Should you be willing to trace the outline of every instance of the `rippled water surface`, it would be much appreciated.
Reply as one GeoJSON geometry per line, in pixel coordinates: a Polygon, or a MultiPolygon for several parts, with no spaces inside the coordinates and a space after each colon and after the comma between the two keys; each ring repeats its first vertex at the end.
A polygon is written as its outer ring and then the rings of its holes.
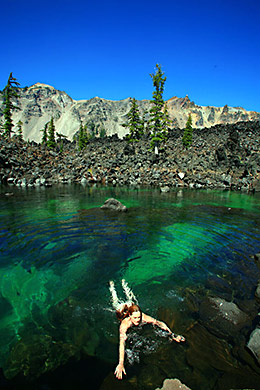
{"type": "MultiPolygon", "coordinates": [[[[214,361],[198,368],[193,361],[191,350],[195,348],[190,331],[199,321],[196,307],[192,308],[186,296],[219,296],[233,302],[253,302],[255,288],[260,274],[251,255],[260,251],[260,232],[259,228],[260,196],[232,192],[177,190],[166,194],[150,189],[91,188],[78,186],[32,189],[0,188],[0,312],[0,363],[8,377],[15,371],[11,350],[21,341],[31,338],[49,337],[52,342],[75,347],[74,357],[66,367],[70,375],[69,379],[56,369],[52,377],[44,378],[45,388],[54,389],[74,381],[74,389],[81,388],[86,381],[92,381],[91,388],[113,389],[116,385],[123,389],[156,389],[166,377],[177,377],[193,389],[220,389],[218,382],[226,373],[239,369],[243,371],[243,361],[232,355],[232,363],[219,367],[214,361]],[[124,278],[131,285],[143,311],[165,321],[177,332],[186,335],[187,343],[181,346],[170,342],[163,332],[148,328],[131,332],[127,346],[127,379],[118,384],[111,374],[117,362],[117,349],[118,325],[111,307],[108,286],[109,279],[114,281],[121,296],[120,280],[124,278]],[[110,197],[115,197],[128,207],[127,213],[106,212],[99,207],[110,197]],[[84,364],[97,374],[84,377],[84,364]],[[70,364],[76,365],[71,372],[70,364]]],[[[224,380],[222,388],[232,388],[224,380]]],[[[215,361],[222,360],[217,355],[215,361]]]]}

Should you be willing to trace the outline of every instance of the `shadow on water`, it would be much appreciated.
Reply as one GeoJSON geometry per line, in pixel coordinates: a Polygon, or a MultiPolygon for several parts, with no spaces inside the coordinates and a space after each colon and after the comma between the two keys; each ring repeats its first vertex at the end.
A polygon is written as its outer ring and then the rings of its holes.
{"type": "Polygon", "coordinates": [[[4,371],[0,383],[2,389],[86,389],[154,389],[161,386],[165,378],[177,378],[194,390],[221,390],[246,387],[257,389],[260,378],[260,367],[246,347],[251,332],[257,325],[259,307],[254,295],[260,273],[251,255],[260,251],[260,196],[216,191],[194,191],[178,190],[165,194],[149,189],[135,190],[119,188],[85,188],[78,186],[38,189],[13,189],[13,196],[5,196],[6,188],[0,187],[0,250],[1,256],[0,279],[0,336],[1,346],[0,361],[4,371]],[[172,342],[160,331],[149,327],[131,331],[127,343],[127,377],[122,381],[117,381],[112,374],[118,359],[118,324],[110,305],[108,281],[113,279],[121,297],[120,281],[124,277],[133,288],[143,311],[166,322],[175,332],[184,334],[188,342],[182,345],[172,342]],[[100,207],[108,197],[115,197],[128,207],[127,213],[117,213],[101,210],[100,207]],[[217,301],[233,304],[231,314],[239,310],[239,321],[223,319],[216,310],[217,301]]]}

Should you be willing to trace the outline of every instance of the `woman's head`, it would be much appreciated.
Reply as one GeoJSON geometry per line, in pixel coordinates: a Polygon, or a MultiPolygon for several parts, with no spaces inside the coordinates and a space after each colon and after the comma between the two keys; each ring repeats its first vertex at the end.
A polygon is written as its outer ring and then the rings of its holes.
{"type": "Polygon", "coordinates": [[[142,319],[142,312],[139,306],[135,304],[133,304],[130,306],[129,306],[125,304],[123,308],[119,311],[116,312],[117,316],[117,318],[121,321],[127,317],[130,317],[131,321],[134,325],[139,325],[142,319]]]}
{"type": "Polygon", "coordinates": [[[130,319],[134,326],[135,324],[136,326],[140,324],[142,320],[142,313],[140,307],[138,305],[134,304],[135,305],[130,306],[128,310],[130,319]]]}

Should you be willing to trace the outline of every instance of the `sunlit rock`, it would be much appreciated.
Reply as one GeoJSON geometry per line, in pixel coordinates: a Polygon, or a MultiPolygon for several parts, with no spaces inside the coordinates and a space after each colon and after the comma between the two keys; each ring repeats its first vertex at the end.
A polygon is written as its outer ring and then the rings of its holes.
{"type": "Polygon", "coordinates": [[[249,341],[247,345],[247,346],[253,354],[260,365],[260,328],[257,328],[251,333],[249,341]]]}
{"type": "Polygon", "coordinates": [[[185,177],[185,173],[181,172],[180,173],[179,171],[178,176],[181,180],[185,177]]]}
{"type": "Polygon", "coordinates": [[[81,180],[81,184],[84,186],[87,185],[88,182],[86,178],[84,176],[81,180]]]}
{"type": "Polygon", "coordinates": [[[106,200],[103,206],[101,206],[101,209],[105,209],[117,211],[127,211],[126,205],[125,207],[121,202],[116,199],[112,198],[110,198],[106,200]]]}
{"type": "Polygon", "coordinates": [[[161,388],[157,388],[156,390],[190,390],[190,388],[183,384],[180,380],[176,379],[165,379],[161,388]]]}
{"type": "Polygon", "coordinates": [[[169,192],[170,192],[170,190],[169,186],[163,186],[165,187],[160,187],[160,191],[164,193],[169,192]]]}

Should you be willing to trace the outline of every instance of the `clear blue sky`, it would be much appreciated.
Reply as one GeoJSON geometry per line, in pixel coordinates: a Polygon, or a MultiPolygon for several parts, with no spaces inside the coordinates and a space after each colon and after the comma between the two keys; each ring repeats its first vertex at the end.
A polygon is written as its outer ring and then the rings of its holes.
{"type": "Polygon", "coordinates": [[[10,72],[17,78],[22,87],[31,85],[37,82],[46,83],[66,92],[74,99],[88,99],[97,96],[107,99],[118,100],[130,97],[138,99],[150,99],[153,91],[152,81],[149,74],[154,72],[156,63],[160,63],[167,77],[164,96],[165,100],[174,96],[183,97],[187,94],[196,104],[220,106],[227,104],[231,106],[241,106],[249,110],[260,111],[260,0],[216,0],[212,1],[136,0],[127,1],[117,0],[51,0],[2,0],[0,29],[1,35],[0,90],[4,88],[10,72]]]}

